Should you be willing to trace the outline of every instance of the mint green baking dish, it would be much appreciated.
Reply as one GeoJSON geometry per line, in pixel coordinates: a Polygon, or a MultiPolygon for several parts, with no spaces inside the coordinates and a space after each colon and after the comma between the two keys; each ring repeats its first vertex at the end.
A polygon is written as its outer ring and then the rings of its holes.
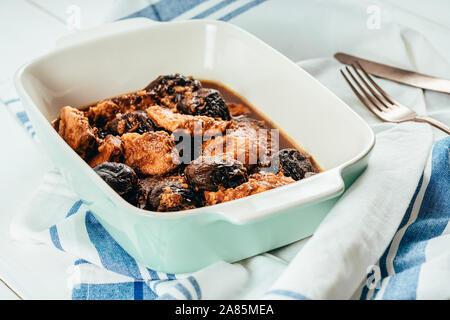
{"type": "Polygon", "coordinates": [[[217,261],[234,262],[293,242],[311,235],[329,211],[339,196],[361,173],[367,165],[367,158],[375,142],[373,133],[366,123],[336,96],[303,70],[278,52],[250,34],[230,24],[214,21],[200,21],[156,23],[143,19],[135,19],[111,24],[77,34],[71,39],[64,39],[58,49],[25,65],[16,73],[15,84],[42,145],[68,182],[105,228],[122,247],[139,262],[155,270],[171,273],[183,273],[195,271],[217,261]],[[279,188],[245,198],[213,206],[179,212],[162,213],[146,211],[133,207],[121,198],[59,137],[50,122],[58,116],[63,105],[81,106],[108,97],[142,88],[157,75],[177,72],[220,82],[242,95],[316,159],[325,171],[310,178],[279,188]]]}

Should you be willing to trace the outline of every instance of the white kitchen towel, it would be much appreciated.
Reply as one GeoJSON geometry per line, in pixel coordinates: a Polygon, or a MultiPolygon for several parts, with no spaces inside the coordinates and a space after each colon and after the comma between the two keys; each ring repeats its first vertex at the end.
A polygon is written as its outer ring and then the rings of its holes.
{"type": "MultiPolygon", "coordinates": [[[[73,298],[82,299],[122,298],[138,299],[173,298],[303,298],[316,299],[339,298],[449,298],[449,259],[445,249],[449,247],[448,230],[449,205],[445,197],[448,192],[448,137],[433,147],[438,156],[429,161],[432,142],[441,139],[443,135],[424,124],[408,123],[399,125],[380,123],[357,99],[339,75],[340,65],[330,57],[333,52],[342,51],[432,74],[450,78],[450,64],[443,52],[448,52],[448,29],[401,10],[375,2],[384,14],[380,27],[369,28],[366,22],[368,9],[374,3],[366,1],[337,1],[332,3],[285,1],[281,7],[277,1],[195,1],[178,12],[172,6],[180,1],[161,0],[126,16],[147,16],[160,21],[196,17],[227,20],[253,32],[292,58],[329,57],[302,61],[300,65],[343,99],[373,127],[377,134],[377,142],[367,170],[343,196],[311,239],[235,264],[220,263],[192,275],[163,274],[138,265],[115,243],[55,172],[49,174],[39,191],[17,214],[11,230],[17,240],[46,242],[80,258],[75,264],[71,280],[74,286],[73,298]],[[311,29],[303,29],[315,21],[325,12],[333,13],[311,37],[311,29]],[[441,205],[437,211],[432,205],[434,200],[441,205]],[[437,170],[433,181],[432,164],[437,170]],[[279,28],[270,29],[274,21],[279,28]],[[296,13],[302,19],[291,19],[296,13]]],[[[384,80],[377,80],[381,86],[403,103],[423,114],[427,113],[445,122],[450,123],[450,97],[404,86],[384,80]]],[[[10,104],[14,104],[16,113],[20,103],[12,96],[10,104]]]]}

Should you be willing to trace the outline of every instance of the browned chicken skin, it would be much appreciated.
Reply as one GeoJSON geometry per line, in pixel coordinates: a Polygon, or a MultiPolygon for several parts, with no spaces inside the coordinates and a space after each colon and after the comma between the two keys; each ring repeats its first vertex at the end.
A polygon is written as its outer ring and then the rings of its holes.
{"type": "Polygon", "coordinates": [[[102,100],[95,105],[90,107],[87,113],[90,120],[94,123],[99,126],[103,126],[109,121],[113,120],[118,114],[132,112],[136,110],[144,110],[155,103],[153,99],[149,95],[149,94],[142,90],[138,92],[124,95],[115,98],[102,100]]]}
{"type": "Polygon", "coordinates": [[[147,113],[150,119],[154,122],[156,126],[163,128],[171,132],[174,132],[180,129],[187,131],[190,135],[216,135],[222,133],[230,126],[231,122],[229,121],[217,120],[211,117],[187,115],[173,112],[170,109],[158,106],[152,106],[147,109],[147,113]]]}
{"type": "Polygon", "coordinates": [[[135,111],[136,110],[144,110],[148,107],[152,105],[156,104],[156,101],[152,98],[150,94],[144,90],[140,90],[140,91],[119,96],[111,99],[111,101],[119,106],[122,113],[135,111]]]}
{"type": "Polygon", "coordinates": [[[66,106],[61,109],[61,115],[59,125],[58,133],[69,145],[75,151],[85,160],[97,147],[97,136],[98,132],[97,128],[92,128],[89,123],[88,119],[83,112],[75,108],[68,106],[66,106]]]}
{"type": "Polygon", "coordinates": [[[246,115],[250,114],[250,110],[245,106],[243,104],[233,103],[228,103],[227,105],[231,116],[235,117],[239,116],[246,115]]]}
{"type": "Polygon", "coordinates": [[[121,138],[124,144],[125,153],[124,154],[125,164],[136,170],[142,174],[149,175],[160,175],[165,174],[175,169],[178,165],[179,161],[174,142],[167,132],[161,131],[155,132],[147,132],[143,134],[133,133],[126,133],[121,138]]]}
{"type": "Polygon", "coordinates": [[[282,173],[276,174],[262,172],[250,175],[248,181],[234,188],[223,189],[223,188],[215,192],[205,191],[204,193],[207,205],[212,205],[238,199],[269,190],[295,182],[291,177],[285,177],[282,173]]]}
{"type": "Polygon", "coordinates": [[[270,159],[272,144],[271,134],[270,130],[266,129],[261,121],[254,120],[246,117],[234,118],[233,123],[227,131],[225,136],[219,136],[203,144],[203,155],[211,156],[225,154],[243,163],[249,168],[255,165],[260,164],[265,165],[270,159]]]}
{"type": "Polygon", "coordinates": [[[101,126],[110,120],[114,118],[116,114],[120,112],[120,107],[116,104],[109,100],[104,100],[89,108],[87,114],[90,120],[95,124],[101,126]]]}
{"type": "Polygon", "coordinates": [[[124,149],[123,143],[121,139],[112,135],[107,135],[105,139],[102,142],[98,149],[98,153],[89,161],[89,165],[92,167],[104,162],[121,162],[123,157],[124,149]]]}

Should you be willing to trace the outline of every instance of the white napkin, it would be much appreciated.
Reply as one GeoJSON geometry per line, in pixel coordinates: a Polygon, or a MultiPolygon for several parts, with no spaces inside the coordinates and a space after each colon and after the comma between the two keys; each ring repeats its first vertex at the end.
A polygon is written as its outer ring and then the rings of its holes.
{"type": "Polygon", "coordinates": [[[300,292],[306,297],[313,299],[347,299],[351,297],[367,274],[367,269],[376,263],[390,242],[407,208],[422,173],[431,143],[430,129],[422,124],[409,123],[400,125],[377,135],[377,142],[370,159],[368,168],[343,196],[323,222],[313,236],[293,260],[268,293],[267,298],[285,297],[276,293],[281,291],[300,292]]]}

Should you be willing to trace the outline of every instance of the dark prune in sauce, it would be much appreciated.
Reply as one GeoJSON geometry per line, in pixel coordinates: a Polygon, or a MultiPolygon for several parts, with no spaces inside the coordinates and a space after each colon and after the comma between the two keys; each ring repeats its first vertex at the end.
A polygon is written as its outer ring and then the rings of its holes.
{"type": "Polygon", "coordinates": [[[189,184],[196,190],[213,191],[217,191],[219,187],[229,188],[233,188],[249,180],[248,179],[247,170],[241,162],[233,159],[208,156],[202,156],[190,163],[185,169],[185,176],[189,184]]]}
{"type": "Polygon", "coordinates": [[[190,77],[183,76],[179,74],[172,75],[166,75],[160,76],[149,84],[144,90],[150,92],[154,95],[161,98],[167,95],[173,95],[176,93],[175,88],[178,87],[185,87],[186,90],[195,91],[201,88],[201,83],[197,80],[190,77]]]}
{"type": "Polygon", "coordinates": [[[128,198],[134,194],[137,187],[137,175],[134,170],[130,167],[122,163],[112,162],[103,162],[94,167],[93,170],[112,188],[120,195],[125,198],[128,198]]]}
{"type": "Polygon", "coordinates": [[[279,167],[285,176],[290,177],[295,180],[300,180],[311,175],[307,173],[315,173],[315,168],[309,157],[303,154],[299,151],[294,149],[284,149],[280,150],[274,161],[279,161],[279,167]]]}
{"type": "Polygon", "coordinates": [[[231,120],[230,112],[227,105],[220,94],[218,90],[212,89],[202,88],[197,91],[191,96],[188,97],[181,101],[177,106],[177,108],[181,113],[190,114],[197,116],[206,116],[227,121],[231,120]]]}

